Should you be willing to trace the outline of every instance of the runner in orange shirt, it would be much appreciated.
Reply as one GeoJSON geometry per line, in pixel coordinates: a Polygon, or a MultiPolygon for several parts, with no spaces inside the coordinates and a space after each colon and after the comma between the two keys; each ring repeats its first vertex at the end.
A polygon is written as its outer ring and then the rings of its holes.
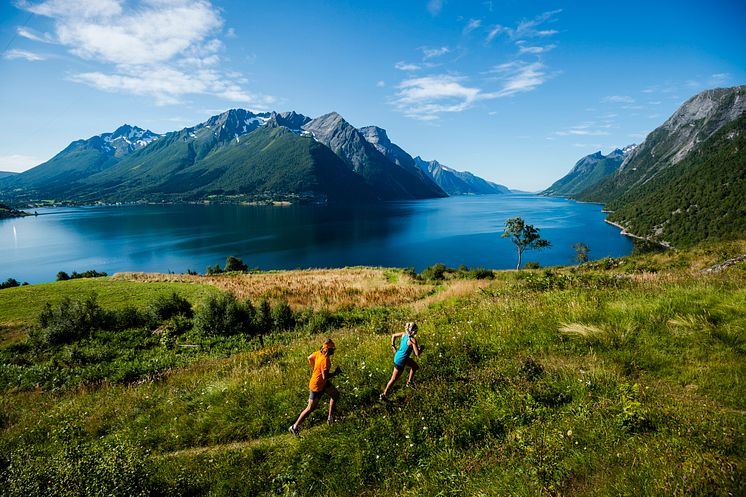
{"type": "Polygon", "coordinates": [[[331,338],[325,340],[320,350],[309,355],[307,359],[309,364],[314,369],[309,384],[310,393],[307,406],[300,414],[295,423],[289,428],[289,432],[295,436],[298,436],[300,423],[312,412],[316,409],[320,400],[324,393],[330,395],[328,421],[330,425],[334,420],[333,416],[335,403],[339,397],[339,392],[329,380],[333,376],[337,376],[340,372],[339,366],[334,372],[331,372],[331,357],[334,353],[335,345],[331,338]]]}

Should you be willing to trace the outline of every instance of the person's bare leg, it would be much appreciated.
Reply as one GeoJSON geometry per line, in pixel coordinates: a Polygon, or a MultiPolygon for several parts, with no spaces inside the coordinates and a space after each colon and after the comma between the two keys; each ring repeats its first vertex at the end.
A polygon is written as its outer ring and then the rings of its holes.
{"type": "Polygon", "coordinates": [[[339,392],[336,388],[332,386],[325,391],[330,395],[329,407],[329,411],[328,418],[333,420],[334,408],[335,404],[339,397],[339,392]]]}
{"type": "Polygon", "coordinates": [[[419,369],[419,367],[415,361],[411,359],[408,359],[406,364],[410,369],[407,383],[410,384],[412,383],[415,372],[419,369]]]}
{"type": "Polygon", "coordinates": [[[309,399],[307,406],[300,414],[297,420],[293,426],[297,428],[302,421],[312,412],[315,410],[318,404],[318,399],[311,400],[309,399]]]}
{"type": "Polygon", "coordinates": [[[403,372],[403,367],[400,371],[400,369],[395,367],[391,378],[387,384],[383,392],[383,394],[384,398],[387,394],[389,390],[396,380],[400,377],[403,372]]]}

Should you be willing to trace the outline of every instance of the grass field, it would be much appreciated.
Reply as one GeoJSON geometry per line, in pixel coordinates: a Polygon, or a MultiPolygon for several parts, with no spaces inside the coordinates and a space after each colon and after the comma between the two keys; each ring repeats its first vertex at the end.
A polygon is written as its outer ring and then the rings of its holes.
{"type": "Polygon", "coordinates": [[[701,246],[689,251],[598,261],[575,268],[496,273],[494,280],[463,280],[451,274],[444,282],[420,282],[397,270],[356,268],[340,271],[267,273],[184,280],[182,276],[124,275],[112,278],[55,283],[0,291],[0,323],[3,327],[0,415],[0,492],[9,495],[541,495],[744,495],[746,491],[746,360],[746,264],[739,263],[719,273],[705,274],[699,270],[746,251],[746,242],[701,246]],[[213,291],[230,290],[245,298],[282,297],[305,317],[293,328],[266,336],[262,347],[249,336],[200,337],[193,330],[182,333],[170,348],[151,330],[98,331],[79,343],[36,350],[27,333],[45,302],[96,292],[101,307],[146,306],[154,296],[175,290],[198,307],[213,291]],[[345,372],[334,381],[341,393],[337,424],[326,426],[324,405],[305,422],[299,440],[286,431],[305,403],[309,373],[305,359],[328,334],[338,343],[333,362],[345,372]],[[418,320],[423,345],[417,390],[397,384],[388,404],[377,399],[392,370],[388,334],[399,331],[407,320],[418,320]],[[131,351],[126,355],[112,352],[117,347],[131,351]]]}

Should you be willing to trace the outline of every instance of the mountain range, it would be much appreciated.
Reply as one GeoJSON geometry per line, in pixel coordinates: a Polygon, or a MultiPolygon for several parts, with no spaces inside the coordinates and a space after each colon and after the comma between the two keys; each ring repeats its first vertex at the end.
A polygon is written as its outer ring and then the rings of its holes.
{"type": "Polygon", "coordinates": [[[623,162],[636,147],[634,144],[620,149],[616,149],[607,155],[604,155],[599,151],[581,158],[573,167],[568,174],[550,186],[542,193],[552,196],[571,196],[576,195],[597,184],[607,176],[617,171],[623,162]]]}
{"type": "Polygon", "coordinates": [[[452,169],[441,164],[437,160],[430,161],[426,161],[417,155],[414,159],[416,165],[424,172],[431,176],[440,187],[450,195],[489,194],[503,194],[512,192],[507,187],[485,180],[467,171],[463,172],[452,169]]]}
{"type": "MultiPolygon", "coordinates": [[[[338,201],[343,202],[437,198],[459,193],[506,193],[507,189],[484,189],[480,191],[459,191],[440,186],[442,175],[433,175],[419,166],[413,158],[389,139],[385,130],[374,126],[357,129],[334,112],[313,119],[295,112],[254,113],[243,109],[231,109],[195,126],[159,135],[135,126],[125,125],[113,132],[74,142],[48,161],[25,172],[0,178],[0,198],[18,203],[50,199],[88,203],[95,202],[246,200],[338,201]]],[[[467,174],[477,183],[491,184],[470,174],[449,170],[449,174],[467,174]]]]}
{"type": "Polygon", "coordinates": [[[641,144],[625,154],[617,168],[610,164],[605,174],[600,174],[597,167],[583,167],[584,158],[566,175],[543,193],[550,195],[568,196],[580,200],[604,203],[610,212],[609,220],[622,226],[631,233],[644,238],[677,246],[686,246],[705,240],[726,240],[746,237],[746,86],[708,90],[691,97],[659,127],[650,133],[641,144]]]}

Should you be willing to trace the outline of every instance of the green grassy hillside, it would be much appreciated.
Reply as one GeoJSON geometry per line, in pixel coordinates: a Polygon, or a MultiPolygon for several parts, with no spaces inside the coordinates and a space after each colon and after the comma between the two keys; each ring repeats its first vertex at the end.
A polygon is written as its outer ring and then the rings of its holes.
{"type": "MultiPolygon", "coordinates": [[[[141,283],[113,278],[64,282],[0,291],[1,324],[0,487],[6,495],[350,495],[743,495],[746,490],[746,398],[743,387],[746,370],[746,265],[742,262],[718,273],[701,273],[702,268],[746,252],[746,242],[700,246],[688,251],[598,261],[575,268],[496,273],[494,280],[465,280],[463,272],[448,273],[444,282],[420,282],[404,271],[381,270],[370,278],[388,282],[390,289],[374,295],[401,295],[398,304],[381,307],[375,298],[360,306],[294,304],[295,324],[265,337],[263,347],[249,335],[205,336],[185,328],[170,341],[162,338],[171,325],[95,331],[80,341],[47,347],[33,341],[35,316],[46,300],[56,304],[65,295],[82,296],[95,289],[101,308],[123,309],[122,295],[133,294],[130,304],[145,311],[159,294],[175,290],[200,309],[216,290],[216,281],[141,283]],[[333,362],[345,372],[334,380],[341,393],[337,424],[326,426],[323,406],[307,420],[298,440],[286,431],[306,402],[309,373],[305,360],[326,335],[338,343],[333,362]],[[412,318],[420,323],[419,341],[425,345],[414,391],[397,384],[388,404],[377,399],[392,370],[388,336],[412,318]]],[[[242,295],[240,285],[253,286],[251,276],[226,276],[223,285],[242,295]]],[[[343,283],[335,284],[340,299],[360,286],[358,277],[345,293],[343,283]]],[[[313,278],[318,286],[329,287],[329,279],[313,278]]],[[[281,272],[277,278],[293,278],[293,272],[281,272]]]]}
{"type": "Polygon", "coordinates": [[[746,155],[746,116],[742,116],[720,130],[677,165],[662,172],[642,185],[624,194],[608,204],[608,208],[614,211],[608,218],[625,225],[632,233],[670,242],[677,246],[687,246],[706,240],[718,240],[739,239],[746,236],[746,155]]]}

